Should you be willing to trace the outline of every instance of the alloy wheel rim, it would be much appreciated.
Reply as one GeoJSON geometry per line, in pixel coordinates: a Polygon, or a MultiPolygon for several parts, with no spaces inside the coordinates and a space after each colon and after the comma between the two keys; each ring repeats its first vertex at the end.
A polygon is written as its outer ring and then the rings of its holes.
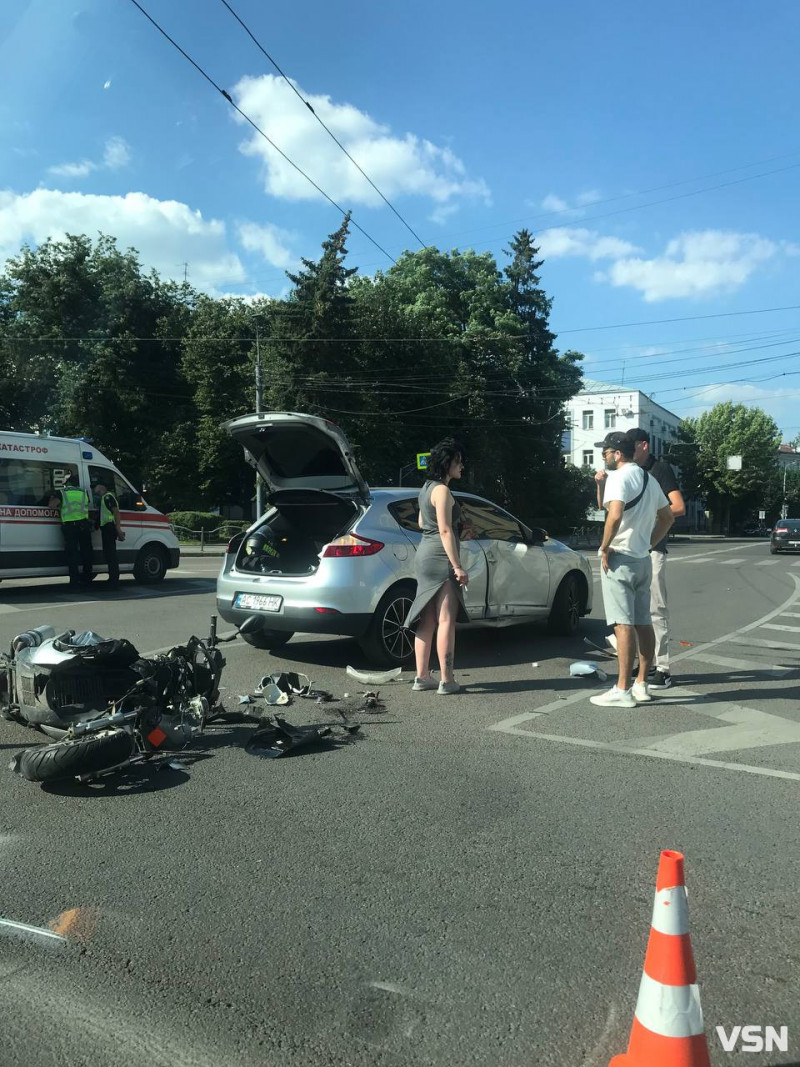
{"type": "Polygon", "coordinates": [[[400,661],[409,657],[413,650],[413,635],[405,628],[404,623],[411,604],[411,598],[404,596],[390,602],[384,614],[382,629],[382,638],[384,647],[389,655],[394,659],[400,661]]]}

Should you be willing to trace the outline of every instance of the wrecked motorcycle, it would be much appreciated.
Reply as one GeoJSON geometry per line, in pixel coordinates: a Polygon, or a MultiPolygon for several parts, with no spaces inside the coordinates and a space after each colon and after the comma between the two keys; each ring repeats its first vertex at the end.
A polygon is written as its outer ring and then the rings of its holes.
{"type": "Polygon", "coordinates": [[[161,751],[182,749],[222,710],[219,705],[219,684],[225,660],[218,646],[263,625],[258,617],[248,618],[234,634],[220,638],[213,615],[208,639],[195,637],[159,656],[141,657],[135,647],[125,639],[106,640],[91,631],[78,634],[71,630],[56,636],[52,627],[40,627],[15,637],[9,653],[0,656],[0,713],[7,719],[38,729],[58,742],[26,749],[15,756],[10,767],[30,781],[50,782],[72,777],[84,781],[149,759],[161,751]]]}

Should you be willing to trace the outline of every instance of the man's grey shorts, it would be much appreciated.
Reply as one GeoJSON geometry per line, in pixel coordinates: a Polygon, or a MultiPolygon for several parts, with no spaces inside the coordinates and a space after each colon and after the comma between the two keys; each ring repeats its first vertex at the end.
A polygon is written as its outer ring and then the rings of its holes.
{"type": "Polygon", "coordinates": [[[607,624],[642,625],[651,623],[650,601],[651,597],[652,563],[649,556],[643,559],[611,551],[609,555],[609,569],[607,573],[601,568],[601,583],[607,624]]]}

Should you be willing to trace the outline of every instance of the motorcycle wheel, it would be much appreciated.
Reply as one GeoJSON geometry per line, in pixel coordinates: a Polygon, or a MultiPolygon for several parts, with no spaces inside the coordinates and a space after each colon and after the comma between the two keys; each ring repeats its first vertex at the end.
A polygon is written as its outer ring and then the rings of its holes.
{"type": "Polygon", "coordinates": [[[28,749],[20,754],[17,766],[19,772],[27,781],[40,782],[51,782],[101,772],[125,762],[133,754],[135,743],[133,735],[124,730],[112,730],[86,737],[28,749]]]}

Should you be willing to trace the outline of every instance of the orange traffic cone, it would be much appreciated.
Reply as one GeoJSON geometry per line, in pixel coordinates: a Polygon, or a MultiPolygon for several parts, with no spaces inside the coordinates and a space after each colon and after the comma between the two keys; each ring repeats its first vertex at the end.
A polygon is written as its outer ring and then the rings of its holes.
{"type": "Polygon", "coordinates": [[[613,1058],[608,1067],[710,1067],[694,961],[688,930],[688,909],[682,853],[666,850],[661,853],[649,941],[627,1053],[613,1058]]]}

